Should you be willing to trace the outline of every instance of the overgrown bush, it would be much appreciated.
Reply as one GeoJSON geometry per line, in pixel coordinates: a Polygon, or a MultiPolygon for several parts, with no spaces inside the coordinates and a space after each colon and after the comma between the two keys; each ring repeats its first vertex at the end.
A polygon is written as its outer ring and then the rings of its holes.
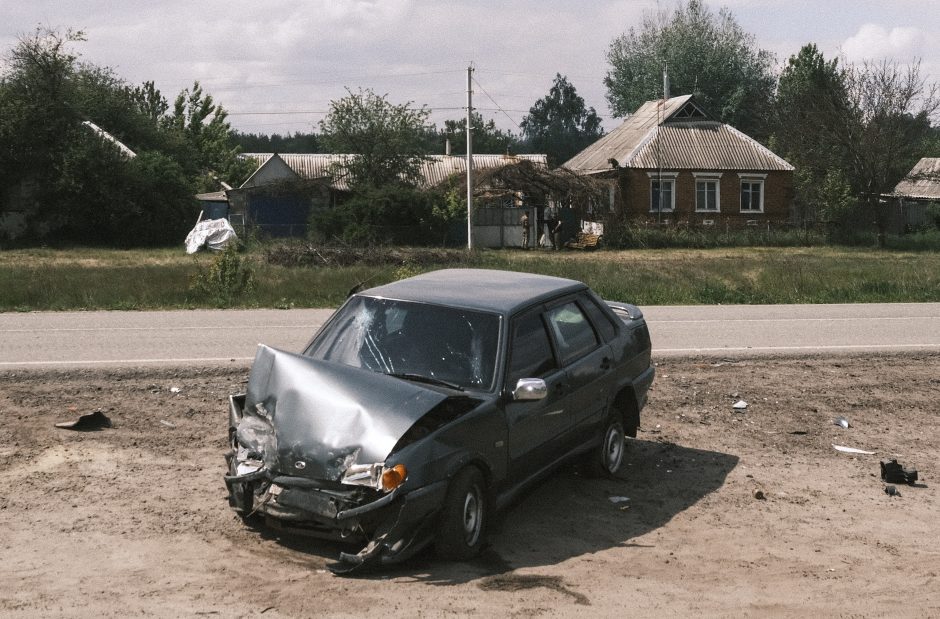
{"type": "Polygon", "coordinates": [[[268,245],[264,249],[264,259],[269,264],[288,267],[306,266],[311,267],[339,267],[361,265],[367,266],[402,265],[407,264],[421,267],[425,266],[468,265],[475,263],[477,259],[476,254],[468,254],[467,250],[426,248],[326,246],[308,242],[296,242],[287,241],[268,245]]]}
{"type": "Polygon", "coordinates": [[[362,245],[428,245],[438,243],[440,238],[432,208],[434,195],[411,187],[391,185],[382,187],[360,187],[350,198],[333,208],[316,210],[310,216],[310,240],[338,239],[347,243],[362,245]]]}
{"type": "Polygon", "coordinates": [[[627,221],[619,224],[609,225],[604,236],[605,246],[614,249],[644,249],[677,248],[703,249],[708,248],[762,246],[791,247],[823,245],[825,242],[824,234],[813,230],[752,228],[729,230],[716,227],[680,226],[653,226],[640,221],[627,221]]]}
{"type": "Polygon", "coordinates": [[[236,244],[230,244],[224,251],[217,255],[209,266],[197,272],[191,279],[189,291],[194,300],[205,302],[218,307],[229,307],[242,301],[242,297],[249,295],[253,292],[255,286],[254,279],[254,271],[247,256],[240,254],[236,244]]]}

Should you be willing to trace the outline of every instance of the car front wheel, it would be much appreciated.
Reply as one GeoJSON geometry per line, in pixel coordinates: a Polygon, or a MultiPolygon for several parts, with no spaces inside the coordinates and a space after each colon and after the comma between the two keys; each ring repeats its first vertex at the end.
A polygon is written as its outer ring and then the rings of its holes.
{"type": "Polygon", "coordinates": [[[482,546],[486,524],[487,512],[485,485],[482,473],[475,467],[468,467],[459,472],[453,479],[448,489],[442,514],[442,520],[436,543],[436,551],[443,558],[460,560],[470,558],[476,555],[482,546]]]}

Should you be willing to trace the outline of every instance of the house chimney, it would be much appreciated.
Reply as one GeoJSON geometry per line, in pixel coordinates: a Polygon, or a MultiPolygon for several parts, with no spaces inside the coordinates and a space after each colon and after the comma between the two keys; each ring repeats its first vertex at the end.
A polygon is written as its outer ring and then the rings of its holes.
{"type": "Polygon", "coordinates": [[[451,143],[449,138],[446,138],[445,143],[445,155],[447,156],[451,156],[451,143]]]}

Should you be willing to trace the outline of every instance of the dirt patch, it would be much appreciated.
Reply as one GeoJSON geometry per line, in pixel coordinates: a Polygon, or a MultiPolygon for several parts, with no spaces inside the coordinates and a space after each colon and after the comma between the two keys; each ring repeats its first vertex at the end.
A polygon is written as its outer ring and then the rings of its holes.
{"type": "Polygon", "coordinates": [[[324,568],[344,547],[245,526],[227,507],[222,476],[228,394],[243,389],[247,368],[151,369],[6,372],[0,374],[0,483],[0,615],[49,616],[207,615],[212,616],[438,616],[446,614],[492,616],[635,615],[940,616],[940,527],[935,479],[940,448],[940,354],[793,359],[672,359],[661,361],[639,438],[631,444],[625,469],[617,479],[586,479],[570,466],[532,490],[493,523],[488,549],[471,563],[448,564],[427,553],[400,567],[355,579],[336,578],[324,568]],[[918,486],[900,486],[901,497],[888,496],[878,475],[881,458],[895,458],[921,473],[918,486]],[[111,418],[114,427],[91,433],[57,429],[53,424],[99,409],[111,418]],[[877,452],[873,455],[851,455],[835,451],[833,443],[877,452]],[[749,403],[742,413],[731,408],[738,399],[749,403]],[[833,424],[835,417],[847,417],[849,429],[833,424]]]}

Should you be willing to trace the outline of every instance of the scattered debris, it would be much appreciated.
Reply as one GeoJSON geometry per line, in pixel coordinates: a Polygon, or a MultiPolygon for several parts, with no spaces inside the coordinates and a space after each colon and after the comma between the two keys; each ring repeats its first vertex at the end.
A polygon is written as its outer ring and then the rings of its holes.
{"type": "Polygon", "coordinates": [[[747,401],[742,400],[738,400],[737,402],[733,404],[732,408],[736,410],[743,410],[747,409],[748,405],[747,401]]]}
{"type": "Polygon", "coordinates": [[[173,423],[166,420],[160,420],[159,422],[160,424],[170,428],[174,428],[177,427],[173,423]]]}
{"type": "Polygon", "coordinates": [[[626,502],[630,500],[629,497],[621,496],[609,496],[608,498],[612,503],[617,504],[626,502]]]}
{"type": "Polygon", "coordinates": [[[808,432],[804,430],[795,430],[790,432],[791,435],[800,435],[798,436],[806,435],[809,433],[808,432]]]}
{"type": "Polygon", "coordinates": [[[839,417],[834,420],[834,424],[843,428],[848,429],[850,425],[849,421],[843,417],[839,417]]]}
{"type": "Polygon", "coordinates": [[[884,489],[885,493],[891,496],[896,496],[900,497],[901,495],[900,491],[893,485],[887,485],[884,489]]]}
{"type": "Polygon", "coordinates": [[[756,489],[753,493],[754,498],[758,500],[766,500],[766,496],[762,489],[756,489]]]}
{"type": "Polygon", "coordinates": [[[176,387],[174,386],[169,389],[171,393],[176,394],[180,393],[181,389],[180,387],[176,387]]]}
{"type": "Polygon", "coordinates": [[[56,423],[54,427],[78,431],[97,431],[106,428],[112,428],[111,421],[100,409],[88,414],[82,415],[73,421],[56,423]]]}
{"type": "Polygon", "coordinates": [[[856,454],[872,455],[877,452],[872,451],[868,451],[856,448],[832,444],[832,447],[838,451],[845,453],[856,454]]]}
{"type": "Polygon", "coordinates": [[[918,477],[918,473],[916,469],[905,468],[895,459],[890,460],[884,460],[880,462],[881,473],[881,477],[885,482],[894,483],[899,483],[912,484],[916,482],[918,477]]]}

